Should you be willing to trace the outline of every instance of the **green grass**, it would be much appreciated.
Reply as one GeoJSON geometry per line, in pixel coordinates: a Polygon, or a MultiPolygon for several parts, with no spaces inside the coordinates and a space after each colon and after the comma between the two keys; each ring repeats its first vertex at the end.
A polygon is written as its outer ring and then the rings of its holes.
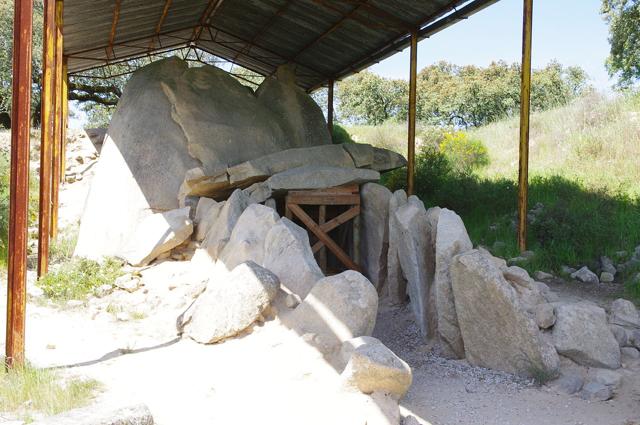
{"type": "Polygon", "coordinates": [[[56,239],[51,241],[49,252],[49,260],[51,264],[63,263],[71,259],[76,245],[79,231],[79,227],[67,227],[60,230],[56,239]]]}
{"type": "Polygon", "coordinates": [[[34,413],[53,415],[72,409],[87,405],[100,387],[99,383],[95,380],[75,378],[64,379],[56,371],[48,369],[40,369],[28,365],[11,369],[7,372],[4,367],[0,368],[0,412],[6,412],[28,422],[34,413]]]}
{"type": "MultiPolygon", "coordinates": [[[[615,259],[615,252],[623,250],[631,253],[640,243],[640,133],[640,95],[610,99],[593,94],[564,107],[532,115],[531,140],[529,208],[541,203],[544,208],[529,226],[528,247],[535,252],[534,258],[522,265],[530,271],[541,270],[558,273],[562,265],[596,267],[598,258],[604,254],[615,259]]],[[[518,256],[516,233],[518,146],[518,119],[509,119],[469,131],[469,139],[479,140],[486,146],[489,156],[489,164],[470,173],[461,173],[439,149],[434,147],[432,134],[445,131],[422,129],[419,134],[428,135],[421,140],[416,166],[417,195],[429,206],[447,207],[460,214],[474,243],[486,246],[496,255],[507,258],[518,256]]],[[[358,141],[384,146],[395,146],[406,138],[406,129],[396,124],[388,124],[376,132],[368,127],[350,129],[358,141]],[[379,139],[394,129],[396,133],[385,143],[379,139]]],[[[640,284],[631,282],[639,269],[634,267],[617,277],[626,283],[627,296],[640,301],[640,284]]],[[[384,175],[384,182],[392,189],[405,187],[404,169],[384,175]]]]}
{"type": "Polygon", "coordinates": [[[101,285],[113,283],[118,277],[122,275],[122,262],[115,259],[107,259],[102,263],[87,259],[81,258],[74,258],[67,262],[61,264],[59,268],[50,272],[44,276],[38,281],[38,285],[42,288],[46,297],[56,301],[67,301],[72,299],[81,300],[85,299],[95,291],[101,285]]]}

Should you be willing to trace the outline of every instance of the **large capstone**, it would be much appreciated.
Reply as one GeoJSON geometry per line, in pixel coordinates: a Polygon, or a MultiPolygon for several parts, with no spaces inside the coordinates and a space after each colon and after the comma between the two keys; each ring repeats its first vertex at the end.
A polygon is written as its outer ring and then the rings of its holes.
{"type": "Polygon", "coordinates": [[[267,77],[262,89],[254,93],[224,71],[213,66],[188,67],[187,62],[174,57],[155,62],[135,72],[126,87],[110,124],[83,214],[76,251],[77,255],[94,258],[117,255],[143,219],[151,214],[179,208],[178,196],[188,171],[199,168],[203,177],[214,176],[222,181],[227,180],[226,169],[230,166],[286,149],[332,143],[321,110],[290,78],[267,77]]]}
{"type": "Polygon", "coordinates": [[[546,341],[533,318],[526,311],[519,298],[519,294],[503,276],[501,271],[490,257],[477,250],[472,250],[454,257],[450,270],[453,291],[458,321],[464,342],[464,347],[467,360],[474,365],[530,376],[543,372],[555,372],[559,365],[559,357],[553,346],[546,341]]]}

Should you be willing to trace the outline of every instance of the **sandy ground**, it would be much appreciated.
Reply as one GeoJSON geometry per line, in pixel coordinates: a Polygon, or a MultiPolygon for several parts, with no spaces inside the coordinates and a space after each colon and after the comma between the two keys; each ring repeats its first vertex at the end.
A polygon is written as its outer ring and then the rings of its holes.
{"type": "MultiPolygon", "coordinates": [[[[172,304],[165,299],[179,300],[179,290],[165,288],[189,284],[171,276],[164,279],[147,279],[147,285],[155,285],[160,298],[166,301],[153,308],[148,317],[140,320],[119,321],[111,314],[97,312],[93,303],[75,308],[62,308],[31,301],[28,307],[27,330],[27,358],[38,366],[59,368],[62,373],[95,378],[104,385],[95,402],[116,407],[142,402],[147,404],[159,425],[188,424],[328,424],[363,425],[361,410],[371,405],[371,401],[339,391],[339,375],[317,350],[276,320],[254,328],[251,334],[211,346],[205,346],[177,338],[174,325],[176,316],[186,307],[179,302],[172,304]]],[[[615,398],[607,402],[587,402],[575,396],[568,396],[507,374],[469,366],[465,361],[446,360],[432,354],[430,346],[423,344],[408,307],[388,307],[381,304],[374,334],[413,367],[414,384],[400,405],[403,416],[413,415],[421,424],[440,425],[477,425],[481,424],[536,425],[544,424],[593,425],[640,425],[640,362],[626,365],[624,385],[615,398]]],[[[91,175],[92,165],[76,162],[73,166],[74,173],[84,175],[80,181],[62,187],[60,221],[70,225],[77,222],[83,206],[91,175]]],[[[85,138],[78,138],[78,143],[69,150],[68,164],[94,147],[85,138]]],[[[0,285],[0,330],[5,336],[6,279],[0,285]]],[[[577,296],[575,291],[567,290],[567,297],[577,296]]],[[[4,350],[4,337],[0,349],[4,350]]]]}

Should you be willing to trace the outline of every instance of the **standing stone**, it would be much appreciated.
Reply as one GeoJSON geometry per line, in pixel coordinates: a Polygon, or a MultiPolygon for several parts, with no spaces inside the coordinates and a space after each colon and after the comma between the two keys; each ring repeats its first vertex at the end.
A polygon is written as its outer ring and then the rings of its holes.
{"type": "Polygon", "coordinates": [[[123,250],[118,256],[134,266],[142,266],[147,264],[163,253],[169,251],[173,248],[183,243],[193,233],[193,224],[189,217],[189,207],[185,208],[173,210],[162,213],[153,214],[142,220],[136,230],[123,250]]]}
{"type": "Polygon", "coordinates": [[[459,325],[463,337],[466,358],[471,364],[529,376],[539,371],[555,371],[559,366],[559,358],[553,346],[546,341],[535,322],[524,310],[519,300],[517,291],[509,284],[493,261],[475,249],[454,257],[451,267],[452,286],[459,325]]]}
{"type": "Polygon", "coordinates": [[[362,274],[349,270],[337,275],[326,277],[318,281],[303,301],[286,320],[301,335],[308,333],[313,333],[321,337],[331,346],[337,348],[345,341],[356,337],[371,335],[374,329],[378,305],[378,298],[375,288],[362,274]]]}
{"type": "Polygon", "coordinates": [[[384,186],[374,183],[368,183],[363,185],[360,191],[361,201],[361,214],[362,232],[360,248],[363,269],[366,276],[380,293],[385,285],[387,277],[387,263],[389,240],[388,234],[389,230],[389,218],[388,211],[391,192],[384,186]]]}
{"type": "Polygon", "coordinates": [[[438,209],[435,236],[435,269],[434,288],[435,306],[437,317],[437,331],[444,350],[444,354],[448,357],[464,358],[464,345],[458,322],[451,282],[450,267],[454,257],[459,254],[470,251],[473,247],[461,218],[455,213],[447,209],[438,209]]]}
{"type": "Polygon", "coordinates": [[[395,214],[399,208],[407,203],[407,194],[402,190],[397,190],[391,197],[389,201],[388,213],[389,219],[389,245],[387,257],[387,293],[391,302],[398,304],[405,301],[407,292],[407,283],[402,271],[399,256],[399,247],[402,241],[401,233],[398,221],[395,214]]]}
{"type": "Polygon", "coordinates": [[[552,334],[555,346],[558,352],[580,364],[586,366],[616,369],[620,367],[620,351],[618,342],[607,325],[606,314],[603,309],[591,303],[582,302],[571,304],[562,304],[555,307],[556,319],[552,334]]]}
{"type": "Polygon", "coordinates": [[[217,259],[228,241],[235,226],[238,220],[241,215],[251,202],[250,198],[240,189],[234,191],[221,209],[216,219],[212,224],[202,244],[202,248],[207,250],[212,259],[217,259]]]}
{"type": "Polygon", "coordinates": [[[236,267],[229,273],[221,272],[210,279],[205,290],[182,316],[182,322],[178,325],[187,335],[196,341],[205,344],[215,343],[226,338],[234,336],[244,330],[261,317],[262,313],[270,304],[276,296],[279,286],[278,278],[274,274],[252,262],[246,262],[236,267]]]}
{"type": "Polygon", "coordinates": [[[412,309],[421,332],[424,337],[433,336],[435,324],[429,322],[434,320],[433,309],[429,305],[434,277],[435,262],[432,239],[432,230],[428,215],[423,203],[416,196],[410,196],[407,203],[394,212],[400,234],[400,242],[398,252],[403,273],[407,278],[408,283],[407,287],[412,309]]]}
{"type": "Polygon", "coordinates": [[[265,241],[265,253],[263,266],[275,273],[279,278],[283,287],[302,298],[306,297],[318,280],[324,277],[312,253],[307,232],[288,219],[283,217],[268,231],[265,241]]]}
{"type": "Polygon", "coordinates": [[[225,203],[218,202],[211,198],[201,197],[198,202],[194,221],[195,229],[195,241],[203,241],[207,233],[213,222],[215,222],[224,204],[225,203]]]}
{"type": "Polygon", "coordinates": [[[229,242],[227,243],[220,256],[220,260],[224,262],[228,269],[232,269],[241,263],[248,261],[252,261],[258,264],[262,264],[264,260],[265,250],[265,240],[269,231],[276,223],[279,219],[278,215],[273,209],[263,205],[257,204],[252,204],[247,207],[239,218],[230,236],[229,242]]]}

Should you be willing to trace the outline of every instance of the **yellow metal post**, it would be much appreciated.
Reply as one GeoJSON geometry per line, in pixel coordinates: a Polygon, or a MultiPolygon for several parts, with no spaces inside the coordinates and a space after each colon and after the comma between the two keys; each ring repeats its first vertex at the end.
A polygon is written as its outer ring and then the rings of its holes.
{"type": "Polygon", "coordinates": [[[407,168],[407,193],[412,196],[415,192],[414,182],[415,170],[415,146],[416,124],[416,99],[417,95],[416,91],[417,83],[417,48],[418,36],[417,31],[413,31],[411,35],[410,68],[410,76],[408,122],[408,146],[407,157],[408,161],[407,168]]]}
{"type": "Polygon", "coordinates": [[[67,58],[63,57],[62,80],[62,102],[61,139],[61,148],[60,159],[61,165],[60,182],[63,183],[65,179],[66,167],[66,152],[67,138],[68,116],[68,80],[69,82],[68,71],[67,58]]]}
{"type": "Polygon", "coordinates": [[[331,138],[333,138],[333,132],[334,110],[334,80],[330,80],[328,83],[328,88],[327,111],[327,124],[329,133],[331,138]]]}
{"type": "Polygon", "coordinates": [[[50,231],[51,239],[55,240],[57,237],[58,209],[59,201],[59,192],[61,168],[62,122],[62,96],[63,62],[63,37],[62,33],[63,7],[63,2],[60,0],[56,0],[56,31],[55,42],[56,46],[55,65],[55,98],[54,119],[55,137],[52,152],[52,160],[51,215],[50,231]]]}
{"type": "Polygon", "coordinates": [[[44,0],[43,57],[43,82],[41,98],[41,133],[39,207],[38,250],[38,277],[47,273],[48,265],[50,219],[51,203],[51,182],[52,148],[54,141],[54,78],[55,56],[55,0],[44,0]]]}
{"type": "Polygon", "coordinates": [[[524,0],[523,19],[522,56],[521,85],[520,128],[519,151],[519,185],[518,208],[519,217],[518,234],[518,246],[521,251],[526,251],[527,235],[528,189],[529,133],[530,103],[531,79],[531,61],[532,39],[532,22],[533,0],[524,0]]]}

